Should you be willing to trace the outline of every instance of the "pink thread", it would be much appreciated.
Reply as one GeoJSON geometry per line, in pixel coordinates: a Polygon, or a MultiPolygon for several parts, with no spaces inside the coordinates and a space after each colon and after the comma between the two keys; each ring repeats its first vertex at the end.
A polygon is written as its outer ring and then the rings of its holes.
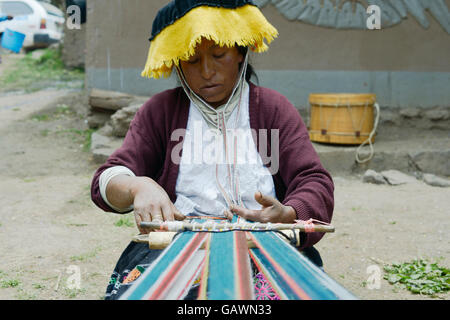
{"type": "Polygon", "coordinates": [[[296,223],[301,224],[305,227],[305,232],[307,233],[314,232],[315,230],[315,226],[314,222],[318,224],[326,225],[330,225],[330,224],[325,222],[310,218],[309,220],[295,220],[296,223]]]}
{"type": "Polygon", "coordinates": [[[310,220],[309,220],[304,223],[305,231],[307,233],[314,232],[315,228],[313,222],[310,220]]]}

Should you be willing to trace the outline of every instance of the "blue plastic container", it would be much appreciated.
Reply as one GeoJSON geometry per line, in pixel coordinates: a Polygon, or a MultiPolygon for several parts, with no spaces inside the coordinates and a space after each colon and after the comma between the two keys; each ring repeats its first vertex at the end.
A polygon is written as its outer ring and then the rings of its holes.
{"type": "Polygon", "coordinates": [[[19,53],[23,45],[23,43],[25,38],[25,34],[15,31],[6,28],[2,36],[1,46],[4,48],[8,49],[16,53],[19,53]]]}

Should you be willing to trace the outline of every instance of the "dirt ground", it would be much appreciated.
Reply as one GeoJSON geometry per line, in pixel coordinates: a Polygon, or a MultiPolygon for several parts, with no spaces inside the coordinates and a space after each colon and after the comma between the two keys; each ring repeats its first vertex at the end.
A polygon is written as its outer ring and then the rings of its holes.
{"type": "MultiPolygon", "coordinates": [[[[85,120],[87,109],[84,92],[61,90],[46,90],[28,94],[0,94],[0,238],[1,248],[0,271],[0,299],[95,299],[102,299],[111,272],[122,251],[137,232],[130,214],[123,219],[117,215],[102,212],[90,201],[90,184],[93,173],[99,165],[93,162],[86,143],[87,131],[85,120]]],[[[395,288],[383,279],[383,263],[406,262],[416,258],[440,259],[439,265],[450,266],[449,219],[449,189],[432,187],[420,182],[397,186],[363,184],[359,176],[334,177],[336,186],[336,207],[333,220],[336,232],[325,236],[317,246],[323,257],[326,272],[360,299],[431,299],[426,296],[414,295],[405,290],[395,288]],[[371,280],[380,278],[379,286],[374,288],[371,280]]],[[[434,299],[449,299],[449,293],[434,299]]]]}

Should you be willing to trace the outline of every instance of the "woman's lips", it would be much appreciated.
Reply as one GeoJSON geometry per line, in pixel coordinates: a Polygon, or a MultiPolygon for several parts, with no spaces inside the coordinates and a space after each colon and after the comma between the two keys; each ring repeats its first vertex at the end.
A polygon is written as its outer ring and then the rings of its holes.
{"type": "Polygon", "coordinates": [[[207,85],[199,89],[203,96],[204,95],[208,96],[217,94],[220,89],[221,85],[219,84],[214,84],[210,85],[207,85]]]}

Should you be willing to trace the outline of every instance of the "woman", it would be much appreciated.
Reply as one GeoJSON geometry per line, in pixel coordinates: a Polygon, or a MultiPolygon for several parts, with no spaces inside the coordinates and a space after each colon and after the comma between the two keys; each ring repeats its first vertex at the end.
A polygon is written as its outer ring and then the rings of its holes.
{"type": "MultiPolygon", "coordinates": [[[[117,212],[134,212],[138,228],[143,233],[149,232],[139,226],[142,221],[182,220],[189,216],[202,216],[231,218],[234,214],[251,221],[293,223],[296,219],[305,220],[312,218],[330,223],[334,204],[332,179],[322,166],[311,144],[307,130],[298,112],[287,99],[275,91],[257,86],[249,81],[254,71],[248,63],[248,48],[259,53],[268,49],[264,39],[269,42],[278,35],[276,29],[270,25],[256,6],[250,0],[230,1],[174,1],[160,10],[154,22],[149,55],[143,76],[158,78],[175,70],[182,86],[155,95],[140,108],[131,124],[122,146],[97,170],[92,183],[92,199],[102,210],[117,212]]],[[[160,252],[132,242],[120,258],[107,291],[107,298],[114,299],[121,295],[129,284],[153,261],[160,252]]],[[[315,253],[312,246],[321,239],[322,233],[302,234],[302,251],[315,253]]],[[[321,265],[320,256],[316,255],[316,262],[321,265]]]]}

